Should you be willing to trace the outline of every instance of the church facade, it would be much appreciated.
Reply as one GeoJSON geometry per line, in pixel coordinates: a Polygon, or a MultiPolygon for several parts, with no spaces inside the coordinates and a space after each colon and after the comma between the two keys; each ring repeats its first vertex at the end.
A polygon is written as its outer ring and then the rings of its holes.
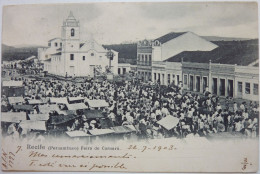
{"type": "Polygon", "coordinates": [[[55,38],[48,41],[48,47],[38,49],[38,57],[44,64],[44,70],[50,74],[61,76],[68,76],[76,77],[89,76],[93,77],[96,73],[100,73],[105,72],[109,67],[113,74],[117,74],[118,66],[118,52],[111,50],[106,50],[103,46],[98,44],[93,38],[83,43],[81,42],[80,37],[80,24],[78,20],[77,21],[71,12],[70,12],[69,16],[63,23],[61,34],[61,38],[55,38]],[[113,52],[113,57],[111,61],[107,56],[108,52],[113,52]]]}

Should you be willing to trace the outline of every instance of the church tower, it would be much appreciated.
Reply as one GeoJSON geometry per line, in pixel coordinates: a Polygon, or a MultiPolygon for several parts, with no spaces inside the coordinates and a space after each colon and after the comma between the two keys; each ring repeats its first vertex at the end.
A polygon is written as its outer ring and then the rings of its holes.
{"type": "Polygon", "coordinates": [[[76,20],[72,13],[71,11],[67,19],[63,22],[62,31],[62,40],[63,44],[62,48],[63,52],[75,52],[79,50],[80,42],[80,30],[79,21],[76,20]]]}
{"type": "Polygon", "coordinates": [[[62,53],[61,57],[62,61],[61,66],[64,67],[62,71],[64,76],[74,76],[78,74],[78,71],[76,67],[78,66],[80,60],[79,59],[79,53],[78,53],[80,46],[80,28],[79,21],[76,20],[71,11],[67,19],[63,22],[61,38],[62,38],[62,53]]]}

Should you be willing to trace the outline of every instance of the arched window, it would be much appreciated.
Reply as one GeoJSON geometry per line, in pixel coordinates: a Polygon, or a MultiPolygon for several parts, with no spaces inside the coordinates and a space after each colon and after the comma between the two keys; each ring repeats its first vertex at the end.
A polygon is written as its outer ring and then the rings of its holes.
{"type": "Polygon", "coordinates": [[[72,38],[75,34],[75,31],[72,27],[71,32],[71,33],[72,38]]]}

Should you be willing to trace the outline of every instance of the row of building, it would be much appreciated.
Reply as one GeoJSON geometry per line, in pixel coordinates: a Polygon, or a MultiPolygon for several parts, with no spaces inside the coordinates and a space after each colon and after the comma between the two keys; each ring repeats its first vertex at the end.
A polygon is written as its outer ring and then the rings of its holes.
{"type": "Polygon", "coordinates": [[[158,82],[162,85],[177,84],[182,83],[184,89],[190,91],[203,92],[207,89],[214,94],[225,96],[248,99],[258,101],[259,76],[258,60],[258,39],[243,41],[221,41],[211,42],[191,32],[172,32],[153,40],[144,40],[134,44],[127,45],[124,49],[114,46],[104,46],[100,45],[93,39],[83,42],[80,39],[80,28],[79,21],[77,21],[71,12],[68,17],[63,23],[61,34],[61,38],[54,38],[48,42],[48,47],[38,48],[38,57],[44,64],[44,70],[51,74],[62,76],[94,76],[97,69],[103,73],[109,67],[115,75],[125,74],[132,70],[138,73],[143,81],[149,81],[158,82]],[[109,51],[113,51],[113,60],[107,56],[109,51]],[[136,60],[130,63],[121,60],[136,60]]]}

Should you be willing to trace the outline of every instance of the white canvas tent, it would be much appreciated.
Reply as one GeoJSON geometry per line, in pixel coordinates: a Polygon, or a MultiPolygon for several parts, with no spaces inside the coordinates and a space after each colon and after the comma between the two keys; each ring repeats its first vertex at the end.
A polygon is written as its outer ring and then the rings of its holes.
{"type": "Polygon", "coordinates": [[[51,97],[50,99],[50,103],[63,104],[68,104],[68,102],[66,97],[56,98],[58,97],[51,97]]]}
{"type": "Polygon", "coordinates": [[[72,138],[77,137],[88,137],[92,135],[85,133],[87,132],[81,131],[77,131],[79,130],[75,131],[69,131],[65,133],[70,137],[74,137],[72,138]]]}
{"type": "Polygon", "coordinates": [[[24,103],[23,102],[25,101],[23,97],[8,97],[8,100],[10,104],[24,103]]]}
{"type": "Polygon", "coordinates": [[[83,103],[77,103],[75,104],[68,104],[66,105],[69,111],[70,110],[76,110],[87,109],[87,106],[83,103]]]}
{"type": "Polygon", "coordinates": [[[30,120],[35,121],[47,121],[49,118],[49,114],[29,114],[29,116],[30,120]]]}
{"type": "Polygon", "coordinates": [[[2,112],[1,115],[1,120],[2,122],[6,122],[19,123],[21,121],[27,120],[26,119],[26,112],[2,112]]]}
{"type": "Polygon", "coordinates": [[[26,121],[22,121],[20,124],[20,126],[24,129],[31,129],[38,130],[42,130],[46,131],[46,128],[45,121],[39,121],[25,120],[26,121]]]}
{"type": "Polygon", "coordinates": [[[88,102],[89,107],[94,108],[107,107],[110,105],[104,100],[86,100],[87,104],[88,102]]]}
{"type": "Polygon", "coordinates": [[[90,134],[93,135],[101,135],[114,133],[115,131],[111,129],[95,129],[93,130],[89,130],[90,134]]]}
{"type": "Polygon", "coordinates": [[[22,87],[23,85],[23,81],[3,81],[2,85],[3,83],[3,87],[22,87]]]}
{"type": "Polygon", "coordinates": [[[174,117],[170,115],[167,116],[163,118],[159,121],[157,123],[165,128],[165,129],[170,130],[177,126],[178,122],[179,124],[179,119],[176,117],[174,117]]]}

